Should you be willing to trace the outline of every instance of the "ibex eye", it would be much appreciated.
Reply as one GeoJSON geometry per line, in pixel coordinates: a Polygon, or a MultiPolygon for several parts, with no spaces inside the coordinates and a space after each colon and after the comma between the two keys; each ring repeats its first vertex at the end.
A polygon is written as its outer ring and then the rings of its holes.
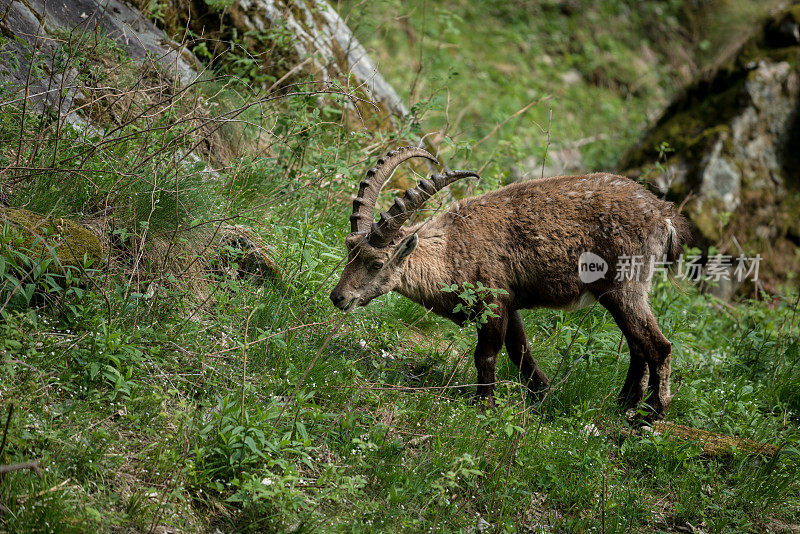
{"type": "Polygon", "coordinates": [[[384,264],[383,262],[378,261],[371,263],[371,269],[376,270],[378,270],[382,268],[384,264]]]}

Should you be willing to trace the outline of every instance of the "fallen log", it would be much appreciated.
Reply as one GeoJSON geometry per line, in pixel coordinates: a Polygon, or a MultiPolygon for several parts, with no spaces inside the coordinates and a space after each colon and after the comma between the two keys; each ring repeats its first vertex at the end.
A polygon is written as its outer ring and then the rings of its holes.
{"type": "Polygon", "coordinates": [[[619,428],[618,437],[625,439],[634,435],[639,435],[643,432],[651,432],[655,435],[660,435],[670,439],[691,442],[697,442],[703,446],[703,455],[709,457],[723,457],[730,456],[735,452],[739,451],[769,456],[773,456],[779,452],[780,447],[744,438],[707,431],[668,421],[657,421],[654,425],[640,427],[639,429],[627,428],[619,428]]]}
{"type": "Polygon", "coordinates": [[[32,470],[35,474],[41,478],[42,475],[38,460],[32,460],[34,461],[23,462],[5,465],[0,465],[0,475],[4,475],[6,473],[21,470],[32,470]]]}

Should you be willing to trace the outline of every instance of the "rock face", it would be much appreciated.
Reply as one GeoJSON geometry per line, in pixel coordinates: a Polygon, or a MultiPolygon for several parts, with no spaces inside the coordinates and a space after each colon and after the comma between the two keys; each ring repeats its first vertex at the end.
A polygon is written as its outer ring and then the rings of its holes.
{"type": "MultiPolygon", "coordinates": [[[[110,38],[134,60],[152,60],[184,85],[197,78],[201,63],[185,46],[174,41],[140,11],[119,0],[70,0],[57,2],[41,0],[0,0],[0,30],[7,39],[2,43],[3,56],[0,60],[0,78],[43,110],[56,111],[62,118],[77,125],[85,125],[85,119],[73,112],[74,102],[81,90],[78,72],[62,66],[65,48],[86,46],[92,36],[98,33],[110,38]]],[[[384,80],[365,50],[333,8],[324,0],[234,0],[229,7],[217,12],[213,6],[217,3],[194,0],[183,2],[175,1],[166,4],[165,25],[181,36],[188,26],[200,36],[193,44],[206,40],[206,45],[229,50],[231,45],[226,39],[238,35],[259,69],[267,71],[275,78],[286,80],[289,74],[307,73],[320,81],[337,81],[341,86],[374,103],[383,118],[406,116],[408,110],[393,88],[384,80]],[[276,54],[282,56],[279,62],[268,59],[276,54]],[[277,38],[284,39],[280,47],[275,42],[277,38]]],[[[365,102],[354,101],[363,116],[375,115],[375,107],[365,102]]],[[[152,7],[150,0],[134,0],[143,11],[152,7]]]]}
{"type": "Polygon", "coordinates": [[[284,25],[294,36],[292,44],[299,58],[309,58],[307,71],[319,76],[322,80],[329,81],[352,75],[353,85],[362,87],[367,98],[384,106],[390,114],[401,117],[407,114],[408,110],[395,91],[381,75],[365,50],[339,15],[325,0],[236,0],[231,9],[232,16],[241,30],[250,31],[263,30],[270,26],[284,25]]]}
{"type": "MultiPolygon", "coordinates": [[[[188,29],[198,37],[189,43],[200,56],[211,61],[224,63],[235,56],[229,53],[232,48],[245,53],[237,60],[241,69],[242,58],[255,60],[248,71],[262,88],[274,90],[282,83],[291,82],[308,75],[318,82],[333,82],[364,100],[350,100],[351,108],[357,108],[361,119],[371,120],[381,125],[388,119],[403,118],[409,111],[394,89],[382,76],[362,45],[332,6],[326,0],[166,0],[164,24],[170,34],[181,35],[188,29]]],[[[144,12],[151,0],[133,0],[144,12]]],[[[317,83],[313,89],[325,89],[326,85],[317,83]]]]}
{"type": "Polygon", "coordinates": [[[628,175],[646,180],[657,189],[677,201],[685,201],[685,211],[696,225],[699,241],[716,245],[724,255],[761,255],[760,274],[761,287],[775,289],[788,282],[796,285],[800,256],[800,119],[800,6],[794,6],[765,23],[736,53],[696,81],[674,100],[640,144],[624,155],[619,165],[628,175]]]}
{"type": "Polygon", "coordinates": [[[22,94],[42,111],[47,110],[76,125],[85,125],[85,120],[73,111],[73,102],[81,91],[78,72],[61,64],[67,57],[64,50],[88,45],[95,32],[101,33],[121,47],[131,58],[142,61],[152,58],[166,71],[171,73],[182,83],[186,84],[198,76],[194,68],[199,62],[137,11],[117,0],[73,0],[58,2],[39,0],[0,0],[0,29],[6,38],[2,45],[2,59],[0,63],[0,79],[14,91],[22,94]]]}

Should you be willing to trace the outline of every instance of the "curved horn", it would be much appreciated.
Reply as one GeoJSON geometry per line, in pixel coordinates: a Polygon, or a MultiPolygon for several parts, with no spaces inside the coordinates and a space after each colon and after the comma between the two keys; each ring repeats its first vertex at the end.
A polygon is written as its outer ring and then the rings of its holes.
{"type": "Polygon", "coordinates": [[[438,191],[458,179],[470,176],[480,178],[478,174],[470,171],[455,170],[440,174],[434,174],[428,179],[423,179],[418,186],[407,190],[402,198],[397,196],[394,203],[388,211],[381,213],[379,221],[373,224],[367,239],[371,245],[378,248],[387,246],[394,238],[402,225],[410,218],[413,213],[420,209],[425,202],[438,191]]]}
{"type": "Polygon", "coordinates": [[[379,194],[384,184],[396,168],[403,162],[413,157],[425,157],[437,165],[439,164],[435,157],[423,149],[411,146],[407,146],[390,151],[383,157],[379,158],[376,166],[368,170],[365,178],[360,184],[358,195],[353,202],[353,212],[350,218],[352,233],[361,232],[368,232],[373,222],[375,205],[379,194]]]}

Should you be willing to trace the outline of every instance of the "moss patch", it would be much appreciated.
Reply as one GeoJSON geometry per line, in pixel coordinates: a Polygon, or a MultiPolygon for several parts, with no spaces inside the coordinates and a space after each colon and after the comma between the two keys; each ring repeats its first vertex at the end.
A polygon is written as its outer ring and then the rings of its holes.
{"type": "Polygon", "coordinates": [[[19,209],[0,207],[0,221],[7,223],[23,238],[23,246],[30,250],[31,254],[43,258],[55,256],[59,266],[84,266],[84,258],[91,260],[95,265],[103,261],[103,250],[99,238],[93,233],[72,220],[60,218],[48,218],[24,209],[19,209]]]}
{"type": "MultiPolygon", "coordinates": [[[[735,81],[734,85],[718,94],[706,94],[705,98],[694,104],[672,105],[665,113],[662,118],[637,146],[627,152],[620,161],[620,169],[633,169],[652,164],[659,159],[659,147],[665,142],[677,153],[696,166],[700,157],[722,133],[730,130],[729,123],[743,109],[746,102],[743,97],[745,78],[741,77],[735,81]]],[[[685,97],[692,100],[700,96],[695,95],[685,97]]],[[[710,85],[707,90],[712,90],[710,85]]]]}

